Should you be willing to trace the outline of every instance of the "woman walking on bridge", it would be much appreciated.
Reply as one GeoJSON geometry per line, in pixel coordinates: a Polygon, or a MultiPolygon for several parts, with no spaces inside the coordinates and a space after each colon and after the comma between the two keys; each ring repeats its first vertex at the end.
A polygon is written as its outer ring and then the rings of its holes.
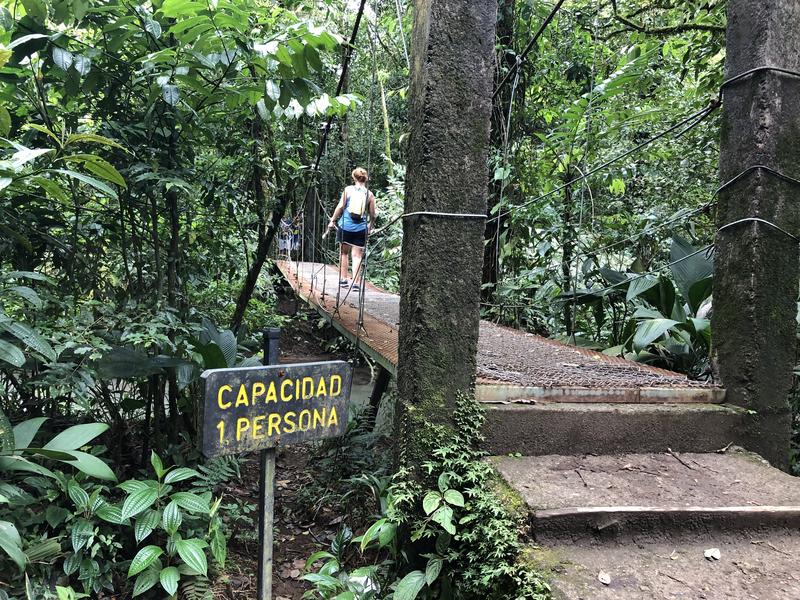
{"type": "Polygon", "coordinates": [[[348,278],[348,266],[350,253],[352,256],[352,289],[359,290],[359,286],[357,282],[364,255],[369,229],[374,225],[376,218],[376,208],[375,197],[367,188],[368,174],[365,169],[358,167],[352,173],[354,185],[346,187],[328,225],[328,229],[336,229],[338,221],[340,229],[337,239],[341,242],[340,249],[340,268],[339,272],[340,286],[345,287],[349,285],[348,278]]]}

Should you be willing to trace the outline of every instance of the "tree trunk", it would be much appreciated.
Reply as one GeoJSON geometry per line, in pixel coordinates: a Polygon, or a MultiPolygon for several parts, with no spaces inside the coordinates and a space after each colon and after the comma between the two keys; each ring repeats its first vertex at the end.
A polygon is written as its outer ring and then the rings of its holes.
{"type": "MultiPolygon", "coordinates": [[[[564,197],[562,209],[562,225],[563,229],[561,242],[562,254],[561,268],[562,276],[562,293],[566,294],[572,291],[572,263],[574,258],[575,242],[575,228],[573,220],[573,187],[565,187],[564,192],[564,197]]],[[[573,313],[573,303],[565,303],[563,310],[564,328],[567,336],[572,336],[574,332],[573,313]]],[[[564,183],[569,182],[573,176],[569,167],[564,174],[564,183]]]]}
{"type": "MultiPolygon", "coordinates": [[[[259,238],[251,266],[248,272],[237,300],[235,311],[231,323],[230,329],[235,333],[240,329],[244,315],[269,252],[275,234],[294,193],[294,182],[290,183],[284,190],[276,151],[271,139],[269,145],[276,189],[283,190],[282,194],[278,195],[277,204],[264,221],[267,227],[259,226],[259,238]]],[[[253,162],[253,180],[257,205],[266,207],[266,199],[263,188],[265,175],[259,160],[253,162]]]]}
{"type": "MultiPolygon", "coordinates": [[[[498,282],[499,257],[497,237],[502,232],[506,219],[489,220],[484,234],[485,240],[482,282],[485,286],[483,293],[484,299],[488,300],[494,296],[494,285],[498,282]]],[[[498,5],[497,44],[500,49],[500,63],[510,70],[517,60],[512,52],[515,16],[515,0],[500,0],[498,5]]],[[[491,123],[491,147],[502,152],[505,145],[507,132],[505,131],[508,112],[511,108],[511,85],[507,85],[493,101],[491,123]]],[[[490,184],[489,205],[493,210],[501,201],[502,183],[494,180],[490,184]]],[[[497,68],[494,75],[494,87],[498,85],[505,73],[497,68]]]]}
{"type": "MultiPolygon", "coordinates": [[[[800,154],[796,151],[800,138],[800,79],[774,71],[762,70],[728,85],[724,91],[724,109],[721,136],[720,176],[723,184],[719,199],[712,326],[719,372],[730,402],[750,410],[744,433],[744,443],[779,467],[788,467],[791,420],[788,402],[797,347],[795,338],[799,268],[797,240],[763,222],[738,220],[758,217],[796,235],[800,224],[800,206],[797,201],[798,185],[767,169],[754,167],[760,164],[793,178],[800,178],[800,154]]],[[[728,80],[756,67],[773,66],[800,72],[800,4],[795,0],[729,0],[726,71],[728,80]]]]}
{"type": "MultiPolygon", "coordinates": [[[[416,0],[410,108],[411,137],[404,212],[425,211],[485,215],[487,193],[487,156],[489,140],[496,9],[496,0],[478,0],[456,3],[443,0],[416,0]]],[[[420,215],[404,220],[403,257],[401,279],[398,381],[400,395],[397,428],[405,447],[405,458],[413,465],[424,459],[433,443],[431,424],[451,426],[458,393],[474,389],[480,310],[481,271],[485,222],[483,218],[452,218],[420,215]]]]}

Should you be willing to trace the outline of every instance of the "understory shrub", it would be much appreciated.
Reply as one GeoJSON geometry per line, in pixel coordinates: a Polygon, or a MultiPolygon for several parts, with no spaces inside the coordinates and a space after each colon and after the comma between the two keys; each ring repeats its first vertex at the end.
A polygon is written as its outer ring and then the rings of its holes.
{"type": "Polygon", "coordinates": [[[455,598],[518,599],[540,600],[549,597],[549,589],[545,581],[528,567],[522,559],[524,519],[503,497],[497,476],[478,447],[484,414],[479,404],[466,395],[459,399],[454,429],[436,426],[430,427],[435,446],[418,473],[403,467],[391,478],[362,475],[362,481],[370,488],[378,506],[378,517],[357,537],[338,534],[328,550],[316,553],[307,559],[307,569],[321,562],[321,566],[303,577],[314,586],[305,598],[367,600],[390,597],[396,600],[455,598]]]}

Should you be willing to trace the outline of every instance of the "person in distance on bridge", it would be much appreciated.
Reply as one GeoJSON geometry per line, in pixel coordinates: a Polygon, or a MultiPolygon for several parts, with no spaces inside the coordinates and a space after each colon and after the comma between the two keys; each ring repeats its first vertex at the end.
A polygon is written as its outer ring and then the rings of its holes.
{"type": "Polygon", "coordinates": [[[348,275],[349,258],[352,253],[352,290],[359,290],[358,280],[370,227],[374,226],[377,215],[375,197],[367,187],[368,174],[365,169],[358,167],[352,173],[353,185],[346,187],[328,225],[329,230],[336,229],[338,221],[340,228],[340,286],[345,287],[349,286],[348,275]]]}

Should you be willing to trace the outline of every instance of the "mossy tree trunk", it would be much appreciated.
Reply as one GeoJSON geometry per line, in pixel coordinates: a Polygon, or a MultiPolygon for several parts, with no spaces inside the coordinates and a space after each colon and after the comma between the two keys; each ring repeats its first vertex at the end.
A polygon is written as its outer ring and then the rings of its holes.
{"type": "MultiPolygon", "coordinates": [[[[778,466],[788,467],[790,430],[789,396],[796,357],[796,323],[798,284],[798,241],[767,224],[751,220],[724,227],[736,221],[758,217],[796,235],[800,219],[799,186],[765,169],[751,168],[760,164],[795,178],[800,178],[800,79],[764,69],[728,85],[724,92],[720,171],[723,184],[743,175],[719,193],[718,226],[723,229],[717,234],[713,329],[719,375],[727,391],[727,400],[751,411],[744,432],[745,444],[778,466]]],[[[773,66],[800,72],[800,4],[795,0],[730,0],[728,18],[726,78],[734,77],[756,67],[773,66]]]]}
{"type": "MultiPolygon", "coordinates": [[[[485,215],[487,200],[487,172],[497,0],[475,0],[471,2],[450,2],[443,0],[416,0],[415,9],[410,107],[411,132],[405,206],[405,213],[421,211],[485,215]]],[[[398,413],[398,430],[408,463],[416,464],[427,455],[433,425],[451,426],[457,393],[472,389],[475,378],[485,220],[478,218],[452,218],[424,215],[405,218],[401,282],[398,383],[401,401],[398,413]]]]}

